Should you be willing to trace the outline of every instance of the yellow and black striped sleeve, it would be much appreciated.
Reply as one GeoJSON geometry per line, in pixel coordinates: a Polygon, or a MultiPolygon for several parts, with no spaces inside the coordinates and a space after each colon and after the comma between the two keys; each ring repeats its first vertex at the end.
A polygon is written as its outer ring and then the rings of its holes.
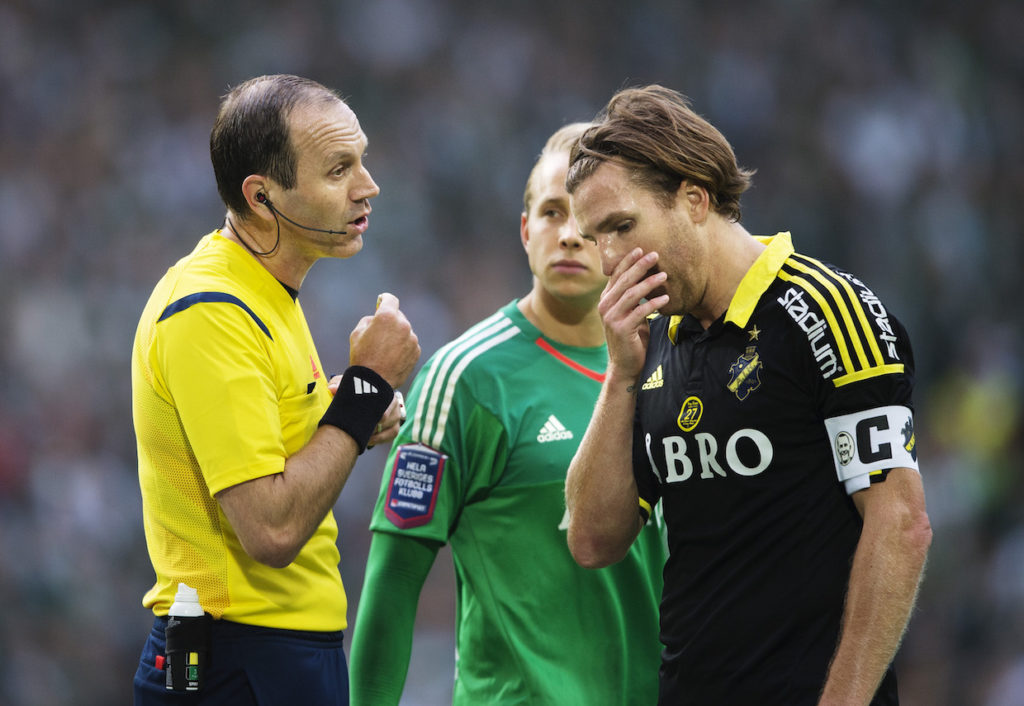
{"type": "Polygon", "coordinates": [[[810,257],[794,254],[788,258],[778,274],[779,278],[792,286],[779,301],[806,333],[814,356],[824,377],[836,387],[879,376],[904,372],[905,366],[898,333],[881,301],[862,281],[847,273],[833,269],[810,257]]]}

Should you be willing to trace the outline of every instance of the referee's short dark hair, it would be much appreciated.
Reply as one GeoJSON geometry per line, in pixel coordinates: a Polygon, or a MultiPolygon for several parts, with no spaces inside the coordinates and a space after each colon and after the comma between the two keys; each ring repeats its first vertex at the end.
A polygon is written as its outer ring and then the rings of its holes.
{"type": "Polygon", "coordinates": [[[634,182],[651,190],[666,204],[670,203],[684,179],[707,189],[713,210],[733,221],[739,221],[741,216],[739,196],[750,187],[753,171],[739,167],[731,145],[713,125],[693,111],[687,98],[677,91],[658,85],[623,89],[615,94],[594,120],[594,126],[585,131],[572,149],[566,187],[570,194],[605,161],[613,161],[631,169],[634,182]]]}
{"type": "Polygon", "coordinates": [[[223,97],[210,137],[210,153],[218,190],[222,200],[229,209],[243,217],[251,212],[242,190],[242,183],[249,175],[258,174],[274,179],[286,190],[296,186],[297,160],[289,131],[289,116],[296,106],[343,100],[340,95],[315,81],[294,75],[278,74],[252,78],[233,88],[223,97]]]}

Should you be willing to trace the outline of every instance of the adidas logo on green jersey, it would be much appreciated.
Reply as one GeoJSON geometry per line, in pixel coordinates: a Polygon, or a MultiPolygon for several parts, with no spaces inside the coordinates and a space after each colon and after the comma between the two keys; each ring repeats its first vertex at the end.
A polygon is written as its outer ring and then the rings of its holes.
{"type": "Polygon", "coordinates": [[[571,431],[567,430],[564,426],[554,415],[550,415],[537,436],[537,441],[543,443],[553,441],[572,439],[573,435],[571,431]]]}

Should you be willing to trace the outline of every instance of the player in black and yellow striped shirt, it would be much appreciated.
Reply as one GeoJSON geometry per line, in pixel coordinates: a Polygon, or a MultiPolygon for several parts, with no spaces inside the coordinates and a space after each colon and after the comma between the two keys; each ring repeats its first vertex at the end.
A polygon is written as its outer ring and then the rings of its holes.
{"type": "Polygon", "coordinates": [[[913,358],[906,332],[867,286],[852,275],[794,252],[788,232],[769,238],[752,237],[739,223],[739,195],[749,186],[751,173],[740,169],[726,140],[675,92],[655,86],[619,92],[574,149],[567,182],[580,232],[597,243],[610,281],[600,304],[608,341],[609,363],[601,397],[567,479],[570,548],[579,562],[594,567],[615,561],[631,543],[643,521],[634,508],[662,505],[670,546],[661,611],[663,652],[659,703],[684,704],[897,704],[898,698],[891,663],[910,614],[930,539],[913,430],[913,358]]]}

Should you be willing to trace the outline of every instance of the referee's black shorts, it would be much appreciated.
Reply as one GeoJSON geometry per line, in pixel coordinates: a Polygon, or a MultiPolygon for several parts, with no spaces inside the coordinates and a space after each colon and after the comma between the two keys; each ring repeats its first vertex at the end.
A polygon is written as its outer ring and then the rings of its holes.
{"type": "Polygon", "coordinates": [[[157,617],[143,650],[134,680],[134,706],[167,706],[183,704],[216,704],[220,706],[292,706],[299,703],[308,706],[347,706],[349,686],[342,632],[304,632],[252,626],[221,620],[213,621],[210,657],[204,685],[200,692],[175,692],[166,690],[166,672],[156,667],[165,652],[164,630],[167,622],[166,617],[157,617]]]}

